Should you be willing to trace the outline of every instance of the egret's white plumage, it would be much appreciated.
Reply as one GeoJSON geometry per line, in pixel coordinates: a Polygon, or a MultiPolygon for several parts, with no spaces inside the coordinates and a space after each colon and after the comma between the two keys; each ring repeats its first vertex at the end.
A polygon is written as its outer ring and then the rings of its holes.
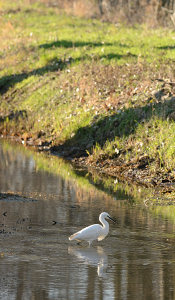
{"type": "Polygon", "coordinates": [[[77,232],[69,237],[69,240],[86,241],[89,243],[89,247],[91,245],[92,241],[96,240],[100,241],[104,239],[107,235],[109,231],[109,225],[107,221],[106,222],[106,218],[108,218],[115,222],[110,216],[108,213],[104,212],[100,214],[99,219],[99,220],[102,224],[103,225],[98,224],[94,224],[87,227],[77,232]]]}

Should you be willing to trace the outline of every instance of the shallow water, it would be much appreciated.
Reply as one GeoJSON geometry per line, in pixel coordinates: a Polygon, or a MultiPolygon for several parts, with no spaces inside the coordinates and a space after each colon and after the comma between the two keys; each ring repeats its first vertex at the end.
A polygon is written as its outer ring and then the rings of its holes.
{"type": "MultiPolygon", "coordinates": [[[[5,198],[0,198],[0,299],[25,299],[72,299],[111,299],[134,300],[147,299],[151,300],[174,299],[175,269],[175,246],[173,233],[174,229],[173,223],[159,215],[155,215],[146,207],[135,204],[125,190],[123,196],[119,198],[117,191],[115,197],[97,189],[86,181],[72,179],[71,176],[65,176],[66,165],[62,162],[63,167],[53,173],[49,159],[46,157],[49,167],[46,172],[43,161],[41,167],[40,154],[36,154],[19,147],[9,145],[1,141],[0,150],[0,193],[11,193],[5,198]],[[107,211],[117,219],[117,224],[110,223],[110,235],[101,242],[95,242],[92,248],[88,248],[85,244],[80,246],[68,241],[68,236],[83,227],[98,222],[98,216],[101,211],[107,211]]],[[[58,158],[52,158],[52,163],[56,165],[58,158]]]]}

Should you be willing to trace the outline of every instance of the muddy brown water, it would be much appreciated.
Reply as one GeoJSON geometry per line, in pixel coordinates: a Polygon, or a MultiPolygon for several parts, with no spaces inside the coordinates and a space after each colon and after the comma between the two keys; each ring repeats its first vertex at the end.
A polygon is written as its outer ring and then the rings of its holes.
{"type": "Polygon", "coordinates": [[[69,299],[73,300],[84,299],[110,299],[135,300],[146,299],[153,300],[174,299],[175,271],[175,247],[173,234],[174,226],[170,221],[152,213],[141,205],[131,205],[129,199],[119,199],[116,191],[115,197],[97,189],[93,186],[80,184],[68,177],[64,179],[60,172],[54,174],[39,167],[34,155],[14,146],[4,146],[4,142],[0,141],[0,193],[9,193],[0,197],[0,299],[22,299],[26,300],[31,299],[69,299]],[[117,224],[110,223],[110,234],[103,242],[95,242],[91,248],[68,241],[69,235],[90,224],[98,223],[98,216],[101,211],[107,211],[117,219],[117,224]]]}

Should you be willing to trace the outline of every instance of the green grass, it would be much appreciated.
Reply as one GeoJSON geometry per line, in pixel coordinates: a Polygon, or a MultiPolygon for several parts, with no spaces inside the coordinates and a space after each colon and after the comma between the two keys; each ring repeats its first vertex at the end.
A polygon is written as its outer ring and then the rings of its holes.
{"type": "Polygon", "coordinates": [[[63,144],[68,147],[75,146],[90,154],[90,161],[96,161],[100,159],[112,159],[118,156],[125,162],[133,161],[143,155],[148,155],[153,161],[150,165],[150,171],[159,168],[174,173],[175,163],[174,155],[175,151],[175,127],[172,115],[175,107],[174,102],[174,86],[167,83],[174,80],[175,70],[174,64],[175,56],[175,43],[173,30],[162,28],[151,29],[144,25],[136,25],[132,27],[127,27],[121,24],[117,26],[97,20],[90,20],[68,16],[56,9],[48,7],[38,1],[30,5],[25,1],[12,1],[0,2],[1,17],[0,22],[0,40],[1,44],[0,57],[0,114],[3,118],[0,124],[0,130],[3,135],[12,134],[37,136],[44,132],[43,139],[49,141],[54,145],[63,144]],[[12,112],[17,113],[21,109],[28,118],[10,117],[12,112]]]}
{"type": "Polygon", "coordinates": [[[162,164],[163,165],[167,167],[167,170],[172,168],[172,166],[175,166],[175,123],[171,121],[167,120],[163,120],[157,117],[155,117],[145,126],[146,125],[141,125],[136,132],[136,140],[138,141],[137,148],[148,155],[152,158],[156,156],[159,161],[161,167],[162,164]],[[147,144],[143,144],[142,141],[144,141],[147,140],[147,144]]]}
{"type": "MultiPolygon", "coordinates": [[[[149,29],[143,25],[132,28],[127,28],[123,26],[117,26],[95,20],[88,20],[67,16],[53,8],[44,7],[40,2],[29,6],[16,1],[12,4],[15,8],[11,9],[11,2],[6,0],[6,8],[3,14],[1,32],[6,36],[5,40],[3,39],[1,54],[5,61],[14,55],[17,61],[9,65],[7,60],[8,69],[1,71],[1,76],[8,75],[12,73],[35,71],[39,73],[50,71],[57,68],[56,64],[58,59],[66,60],[66,58],[71,57],[71,65],[79,64],[83,62],[91,62],[93,58],[97,59],[106,64],[115,63],[124,64],[122,63],[137,61],[138,57],[149,61],[163,59],[175,59],[174,40],[174,32],[166,29],[149,29]],[[8,14],[8,3],[10,11],[8,14]],[[42,70],[39,68],[47,68],[42,70]]],[[[67,64],[63,63],[63,67],[67,68],[67,64]]],[[[3,10],[3,4],[1,9],[3,10]]]]}

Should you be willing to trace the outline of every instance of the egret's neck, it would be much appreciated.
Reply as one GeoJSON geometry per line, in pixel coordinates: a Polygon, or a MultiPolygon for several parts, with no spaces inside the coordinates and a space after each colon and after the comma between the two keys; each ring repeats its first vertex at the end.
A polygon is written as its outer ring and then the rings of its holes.
{"type": "Polygon", "coordinates": [[[101,217],[100,215],[99,220],[102,224],[105,229],[107,228],[108,230],[109,226],[109,225],[105,218],[102,216],[101,217]]]}

